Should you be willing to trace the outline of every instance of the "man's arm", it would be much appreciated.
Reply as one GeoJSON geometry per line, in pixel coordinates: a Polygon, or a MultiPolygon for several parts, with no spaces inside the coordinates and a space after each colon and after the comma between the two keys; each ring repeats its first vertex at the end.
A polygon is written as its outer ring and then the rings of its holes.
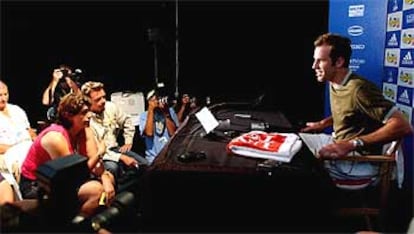
{"type": "Polygon", "coordinates": [[[395,111],[386,121],[384,125],[380,128],[373,132],[369,134],[358,137],[360,139],[367,145],[379,143],[386,143],[405,136],[411,134],[413,130],[411,126],[400,111],[395,111]]]}
{"type": "Polygon", "coordinates": [[[123,111],[123,110],[116,106],[116,116],[116,120],[118,124],[123,130],[124,145],[120,147],[120,152],[124,153],[127,151],[131,150],[133,142],[133,140],[135,132],[135,127],[132,120],[131,116],[123,111]]]}
{"type": "Polygon", "coordinates": [[[147,118],[145,124],[144,131],[144,135],[150,137],[152,137],[154,133],[154,125],[153,127],[154,119],[154,110],[157,106],[158,104],[156,100],[150,100],[148,101],[147,118]]]}
{"type": "Polygon", "coordinates": [[[301,132],[309,132],[313,131],[318,132],[322,132],[324,129],[333,125],[333,120],[332,116],[330,116],[317,122],[307,122],[305,127],[301,129],[301,132]]]}
{"type": "Polygon", "coordinates": [[[177,116],[172,108],[169,109],[169,113],[166,117],[166,126],[170,137],[171,136],[175,133],[175,132],[177,128],[177,124],[179,124],[178,120],[179,121],[177,116]]]}
{"type": "MultiPolygon", "coordinates": [[[[401,112],[397,110],[386,120],[384,125],[380,128],[375,131],[365,135],[359,136],[358,137],[364,145],[379,144],[384,144],[393,140],[401,138],[407,135],[412,134],[413,131],[411,126],[407,120],[406,120],[401,112]]],[[[344,141],[339,141],[335,143],[327,145],[320,150],[319,153],[321,156],[340,157],[348,155],[351,151],[355,150],[358,146],[354,144],[353,140],[355,139],[344,141]]]]}

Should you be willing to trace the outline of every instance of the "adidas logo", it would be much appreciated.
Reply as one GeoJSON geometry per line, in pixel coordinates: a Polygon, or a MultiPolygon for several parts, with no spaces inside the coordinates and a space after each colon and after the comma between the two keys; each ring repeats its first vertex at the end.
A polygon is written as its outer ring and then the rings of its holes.
{"type": "Polygon", "coordinates": [[[406,16],[406,23],[409,24],[413,23],[414,21],[414,14],[410,14],[406,16]]]}
{"type": "Polygon", "coordinates": [[[408,92],[405,88],[404,92],[402,92],[398,99],[400,102],[408,104],[410,103],[410,99],[408,93],[408,92]]]}
{"type": "Polygon", "coordinates": [[[413,59],[412,58],[411,51],[408,51],[403,57],[401,63],[403,65],[413,65],[414,63],[413,59]]]}
{"type": "Polygon", "coordinates": [[[395,33],[393,33],[389,40],[387,44],[389,45],[387,46],[398,46],[398,42],[397,37],[395,33]]]}

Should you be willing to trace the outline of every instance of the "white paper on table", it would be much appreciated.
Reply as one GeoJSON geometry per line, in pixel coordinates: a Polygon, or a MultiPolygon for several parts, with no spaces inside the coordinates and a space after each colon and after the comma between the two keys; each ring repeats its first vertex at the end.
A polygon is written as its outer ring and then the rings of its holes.
{"type": "Polygon", "coordinates": [[[314,134],[312,133],[299,133],[299,135],[304,142],[312,153],[316,156],[314,157],[319,157],[318,153],[320,149],[324,146],[328,144],[333,143],[333,140],[332,135],[323,133],[314,134]]]}
{"type": "Polygon", "coordinates": [[[200,111],[195,114],[197,118],[200,122],[207,134],[209,133],[216,128],[219,124],[219,123],[212,113],[211,112],[207,107],[203,107],[200,111]]]}

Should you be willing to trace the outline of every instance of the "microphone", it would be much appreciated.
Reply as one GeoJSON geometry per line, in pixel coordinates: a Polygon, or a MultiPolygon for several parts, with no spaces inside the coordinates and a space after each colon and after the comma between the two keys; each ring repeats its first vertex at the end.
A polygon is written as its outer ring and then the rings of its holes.
{"type": "Polygon", "coordinates": [[[219,122],[219,125],[213,130],[229,130],[231,126],[231,122],[230,119],[224,119],[226,120],[221,120],[217,121],[219,122]]]}

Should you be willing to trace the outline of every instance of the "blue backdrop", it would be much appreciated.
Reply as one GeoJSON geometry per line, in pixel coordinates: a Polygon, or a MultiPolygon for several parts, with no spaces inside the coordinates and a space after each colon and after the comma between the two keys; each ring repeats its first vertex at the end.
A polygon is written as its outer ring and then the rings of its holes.
{"type": "MultiPolygon", "coordinates": [[[[413,60],[414,50],[414,1],[392,0],[381,0],[377,1],[367,0],[351,0],[347,1],[337,0],[331,0],[329,8],[329,31],[348,36],[352,41],[353,54],[351,58],[350,68],[361,75],[377,84],[383,91],[384,96],[388,99],[393,101],[411,123],[413,126],[413,90],[414,86],[413,82],[414,72],[413,60]]],[[[413,186],[413,137],[407,137],[404,142],[406,185],[413,186]]],[[[330,115],[328,89],[325,90],[325,114],[330,115]]]]}

